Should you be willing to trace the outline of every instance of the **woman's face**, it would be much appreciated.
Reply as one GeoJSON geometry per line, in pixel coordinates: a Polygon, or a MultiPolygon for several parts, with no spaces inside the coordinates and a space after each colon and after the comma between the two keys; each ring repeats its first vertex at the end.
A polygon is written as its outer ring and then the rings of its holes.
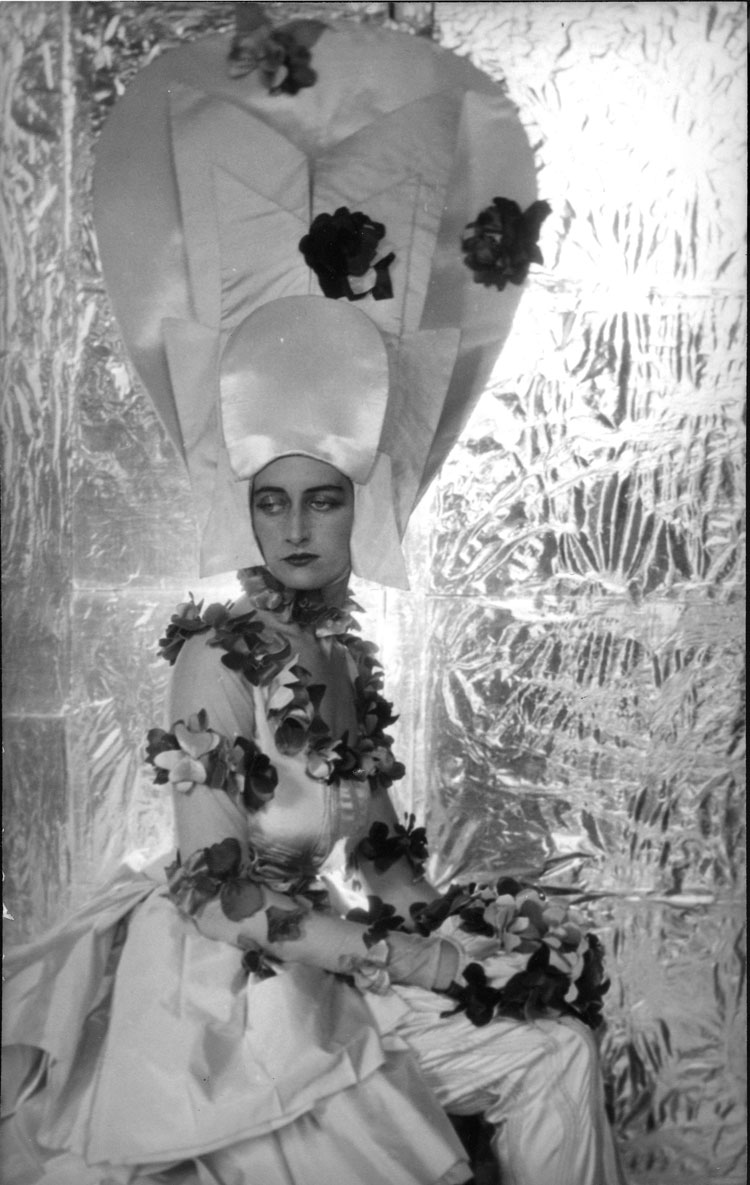
{"type": "Polygon", "coordinates": [[[348,576],[350,571],[350,542],[354,512],[354,495],[351,481],[328,463],[299,455],[277,458],[257,474],[253,482],[251,496],[251,514],[254,531],[267,567],[273,576],[290,589],[305,590],[325,588],[348,576]]]}

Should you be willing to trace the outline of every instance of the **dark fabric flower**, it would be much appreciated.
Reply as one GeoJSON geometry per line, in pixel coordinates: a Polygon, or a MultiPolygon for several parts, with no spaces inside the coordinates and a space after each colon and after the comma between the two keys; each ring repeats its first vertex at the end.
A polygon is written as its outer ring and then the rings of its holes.
{"type": "Polygon", "coordinates": [[[364,710],[362,714],[364,729],[367,736],[372,736],[380,733],[398,720],[398,715],[393,713],[393,704],[375,692],[369,691],[364,698],[364,710]]]}
{"type": "Polygon", "coordinates": [[[467,886],[451,885],[444,895],[430,902],[415,902],[410,907],[410,911],[412,922],[416,931],[424,936],[429,935],[440,927],[448,918],[461,913],[464,908],[472,903],[473,884],[467,886]]]}
{"type": "Polygon", "coordinates": [[[610,987],[610,980],[604,977],[604,951],[600,941],[595,934],[588,934],[587,939],[588,945],[583,957],[584,968],[576,983],[578,995],[572,1007],[575,1014],[592,1029],[598,1028],[603,1022],[603,999],[610,987]]]}
{"type": "Polygon", "coordinates": [[[228,57],[230,77],[238,78],[257,70],[263,83],[271,94],[296,95],[301,89],[313,86],[318,77],[311,65],[311,49],[325,27],[321,22],[305,20],[295,21],[273,30],[264,17],[250,14],[250,19],[238,23],[237,31],[232,41],[228,57]]]}
{"type": "Polygon", "coordinates": [[[205,852],[206,867],[209,874],[221,880],[239,875],[242,857],[240,844],[237,839],[230,837],[211,845],[205,852]]]}
{"type": "Polygon", "coordinates": [[[308,266],[315,271],[324,295],[333,299],[344,297],[353,302],[371,294],[375,300],[389,299],[394,295],[388,269],[395,258],[393,252],[376,261],[378,246],[385,233],[385,226],[359,211],[350,212],[347,207],[340,207],[332,214],[322,213],[315,218],[307,235],[300,240],[299,247],[308,266]],[[350,277],[363,277],[372,267],[375,272],[375,284],[364,292],[355,292],[350,283],[350,277]]]}
{"type": "Polygon", "coordinates": [[[232,921],[238,922],[257,913],[263,906],[263,894],[259,885],[247,877],[243,878],[236,877],[223,883],[220,890],[220,901],[222,910],[227,918],[232,921]]]}
{"type": "Polygon", "coordinates": [[[221,883],[217,878],[210,875],[205,871],[198,870],[186,873],[184,884],[179,888],[185,892],[180,894],[188,904],[188,912],[194,914],[201,906],[218,895],[221,888],[221,883]]]}
{"type": "Polygon", "coordinates": [[[428,854],[425,827],[415,827],[415,817],[412,813],[408,818],[406,825],[396,824],[393,832],[384,821],[373,823],[367,836],[360,841],[356,849],[356,857],[372,861],[376,872],[383,873],[402,857],[408,859],[415,871],[421,873],[428,854]]]}
{"type": "Polygon", "coordinates": [[[244,778],[242,796],[245,807],[251,811],[256,811],[265,805],[273,798],[278,782],[278,774],[270,759],[261,751],[257,744],[242,737],[237,737],[232,755],[237,772],[242,774],[244,778]]]}
{"type": "Polygon", "coordinates": [[[193,853],[184,864],[178,860],[167,870],[170,897],[184,916],[194,916],[203,905],[219,896],[227,884],[233,883],[233,879],[240,869],[241,857],[239,842],[231,838],[193,853]]]}
{"type": "Polygon", "coordinates": [[[208,606],[203,614],[203,621],[208,628],[217,629],[222,628],[230,619],[230,613],[231,603],[222,604],[218,603],[213,603],[208,606]]]}
{"type": "Polygon", "coordinates": [[[259,68],[261,77],[271,94],[283,94],[296,95],[301,89],[313,86],[317,79],[317,74],[311,66],[311,53],[307,47],[298,43],[293,33],[280,29],[269,34],[259,68]]]}
{"type": "Polygon", "coordinates": [[[446,1017],[465,1010],[468,1019],[476,1026],[484,1026],[492,1020],[500,998],[500,990],[492,988],[487,981],[484,969],[477,963],[471,963],[463,970],[464,986],[454,981],[448,989],[446,994],[457,1002],[457,1007],[451,1011],[441,1014],[446,1017]]]}
{"type": "Polygon", "coordinates": [[[266,911],[268,922],[268,941],[272,943],[299,939],[302,935],[302,923],[309,912],[303,908],[288,910],[275,906],[270,906],[266,911]]]}
{"type": "Polygon", "coordinates": [[[279,751],[285,755],[295,755],[304,749],[308,739],[309,723],[305,717],[298,717],[290,713],[281,721],[274,734],[274,740],[279,751]]]}
{"type": "Polygon", "coordinates": [[[467,225],[461,243],[464,261],[473,272],[475,281],[488,287],[493,286],[502,291],[509,282],[519,285],[526,280],[531,263],[543,264],[543,258],[537,242],[542,223],[552,210],[547,201],[535,201],[524,213],[516,202],[502,197],[495,197],[491,206],[481,211],[475,220],[467,225]]]}
{"type": "Polygon", "coordinates": [[[159,728],[152,728],[147,732],[146,760],[154,766],[155,771],[154,784],[166,784],[169,779],[169,771],[156,765],[156,757],[162,753],[174,750],[179,750],[179,745],[174,734],[159,728]]]}
{"type": "Polygon", "coordinates": [[[336,746],[337,759],[331,781],[337,782],[343,779],[353,778],[359,781],[365,781],[367,776],[361,768],[359,752],[348,745],[348,733],[336,746]]]}
{"type": "Polygon", "coordinates": [[[461,922],[460,928],[468,933],[490,937],[494,936],[494,930],[491,924],[487,922],[484,916],[484,907],[480,905],[469,904],[460,910],[461,922]]]}
{"type": "MultiPolygon", "coordinates": [[[[196,604],[191,593],[190,600],[178,605],[165,632],[165,636],[159,640],[159,655],[173,665],[186,640],[195,633],[205,632],[209,627],[201,613],[203,602],[196,604]]],[[[209,609],[214,610],[219,606],[212,605],[209,609]]]]}
{"type": "Polygon", "coordinates": [[[362,937],[364,942],[368,949],[384,938],[389,931],[404,929],[404,918],[396,913],[394,905],[384,903],[377,895],[367,895],[368,906],[367,910],[359,908],[349,911],[346,916],[348,920],[369,926],[362,937]]]}
{"type": "Polygon", "coordinates": [[[254,947],[245,951],[242,958],[241,965],[244,972],[249,975],[251,974],[261,979],[265,979],[273,977],[277,974],[269,957],[258,947],[254,947]]]}
{"type": "Polygon", "coordinates": [[[261,686],[272,679],[291,652],[291,644],[279,634],[270,634],[254,609],[246,613],[230,619],[215,628],[215,637],[210,644],[226,650],[220,661],[231,670],[238,670],[253,686],[261,686]]]}
{"type": "Polygon", "coordinates": [[[542,945],[530,958],[526,969],[513,976],[499,991],[498,1009],[503,1015],[519,1019],[535,1019],[576,1013],[566,1004],[565,998],[570,986],[569,976],[549,965],[549,949],[542,945]]]}

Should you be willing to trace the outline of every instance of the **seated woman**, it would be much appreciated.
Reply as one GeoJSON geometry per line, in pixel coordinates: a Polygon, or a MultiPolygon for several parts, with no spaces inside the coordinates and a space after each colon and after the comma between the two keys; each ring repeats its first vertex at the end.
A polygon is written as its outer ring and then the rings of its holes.
{"type": "MultiPolygon", "coordinates": [[[[582,1022],[585,972],[577,937],[568,943],[581,965],[560,978],[556,1006],[528,1021],[503,1013],[503,990],[529,959],[508,952],[508,893],[464,893],[464,904],[494,922],[466,928],[457,895],[443,899],[422,877],[423,833],[398,823],[387,789],[402,773],[385,730],[392,718],[373,647],[359,638],[346,585],[391,513],[375,476],[388,392],[388,365],[382,338],[367,317],[351,306],[301,296],[269,303],[239,324],[222,355],[223,427],[235,474],[248,485],[254,542],[264,563],[248,573],[246,594],[233,606],[184,604],[172,619],[161,648],[174,667],[167,730],[152,729],[147,750],[158,779],[173,793],[178,854],[164,881],[135,876],[115,882],[97,902],[42,943],[11,955],[7,988],[10,1100],[3,1178],[9,1185],[177,1182],[181,1185],[447,1185],[471,1179],[470,1166],[445,1114],[484,1114],[503,1185],[617,1185],[621,1179],[606,1117],[594,1038],[582,1022]],[[369,911],[351,911],[328,874],[345,859],[370,898],[369,911]],[[330,394],[341,389],[343,366],[359,397],[347,410],[330,394]],[[277,423],[280,391],[288,414],[277,423]]],[[[525,914],[545,933],[538,911],[525,914]]]]}
{"type": "Polygon", "coordinates": [[[456,1185],[472,1177],[467,1157],[446,1115],[484,1115],[503,1185],[618,1185],[621,1179],[605,1114],[594,1037],[602,987],[596,944],[524,887],[508,882],[436,893],[423,878],[424,831],[396,818],[388,788],[403,773],[386,730],[393,717],[373,647],[359,638],[346,592],[349,573],[390,586],[406,586],[399,536],[483,388],[506,337],[548,206],[538,200],[531,147],[504,89],[461,58],[420,39],[352,23],[292,22],[281,35],[248,4],[252,24],[240,73],[225,38],[208,38],[156,58],[134,80],[98,140],[94,203],[98,242],[110,296],[131,358],[188,465],[206,575],[247,568],[246,594],[234,605],[181,605],[167,629],[161,649],[174,668],[166,728],[150,730],[147,750],[157,781],[173,794],[178,854],[167,871],[122,872],[91,904],[37,944],[10,953],[6,965],[7,1114],[2,1179],[10,1185],[456,1185]],[[335,873],[345,866],[369,900],[353,910],[335,873]]]}

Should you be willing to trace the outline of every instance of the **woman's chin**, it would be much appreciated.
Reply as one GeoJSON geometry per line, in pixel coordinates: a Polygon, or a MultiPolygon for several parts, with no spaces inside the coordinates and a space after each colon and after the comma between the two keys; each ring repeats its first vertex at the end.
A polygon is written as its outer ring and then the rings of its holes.
{"type": "Polygon", "coordinates": [[[310,591],[335,592],[341,589],[346,592],[350,576],[350,570],[338,573],[332,573],[326,570],[321,571],[318,565],[313,564],[306,567],[295,567],[291,565],[282,565],[278,567],[268,568],[272,575],[291,591],[310,591]]]}
{"type": "Polygon", "coordinates": [[[283,575],[280,573],[274,573],[282,582],[287,588],[293,591],[309,591],[318,589],[321,585],[320,579],[312,572],[305,569],[299,570],[292,569],[291,571],[287,570],[283,575]]]}

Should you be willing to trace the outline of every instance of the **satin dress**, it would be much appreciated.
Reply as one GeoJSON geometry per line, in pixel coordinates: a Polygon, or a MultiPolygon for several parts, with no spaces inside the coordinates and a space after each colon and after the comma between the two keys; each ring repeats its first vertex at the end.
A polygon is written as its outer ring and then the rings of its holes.
{"type": "MultiPolygon", "coordinates": [[[[456,1185],[471,1178],[467,1157],[446,1115],[483,1112],[490,1123],[503,1185],[620,1185],[622,1180],[606,1116],[595,1044],[588,1030],[574,1021],[521,1022],[501,1019],[478,1029],[461,1013],[446,1017],[451,1005],[443,994],[406,982],[380,983],[375,991],[335,972],[337,929],[312,948],[289,941],[268,978],[243,966],[243,943],[214,909],[189,917],[177,908],[161,865],[136,873],[127,867],[80,911],[40,941],[8,952],[2,1037],[7,1047],[1,1176],[6,1185],[145,1185],[456,1185]]],[[[224,791],[197,784],[174,793],[177,847],[183,858],[231,837],[268,869],[273,891],[284,893],[284,870],[311,868],[324,880],[383,813],[367,780],[311,778],[307,751],[285,753],[277,749],[272,700],[279,683],[254,683],[226,664],[212,628],[186,638],[174,667],[168,724],[205,710],[211,729],[224,736],[251,739],[273,762],[279,779],[272,798],[252,811],[224,791]]],[[[254,609],[323,694],[319,710],[333,737],[357,736],[353,691],[357,666],[340,636],[242,599],[231,611],[236,617],[254,609]]],[[[335,910],[345,910],[329,880],[331,925],[348,927],[335,910]]]]}

